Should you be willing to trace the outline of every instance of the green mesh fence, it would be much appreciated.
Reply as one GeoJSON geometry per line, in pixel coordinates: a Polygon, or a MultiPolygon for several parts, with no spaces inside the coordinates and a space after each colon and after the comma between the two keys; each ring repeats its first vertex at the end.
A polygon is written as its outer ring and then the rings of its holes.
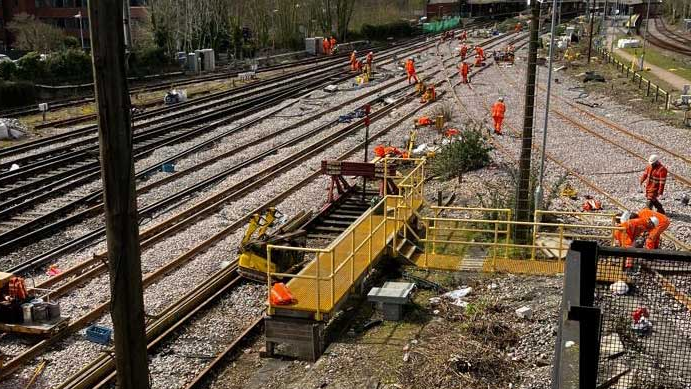
{"type": "Polygon", "coordinates": [[[428,33],[435,33],[446,30],[456,27],[460,24],[460,17],[454,17],[456,18],[447,19],[435,22],[429,23],[423,23],[423,32],[428,33]]]}

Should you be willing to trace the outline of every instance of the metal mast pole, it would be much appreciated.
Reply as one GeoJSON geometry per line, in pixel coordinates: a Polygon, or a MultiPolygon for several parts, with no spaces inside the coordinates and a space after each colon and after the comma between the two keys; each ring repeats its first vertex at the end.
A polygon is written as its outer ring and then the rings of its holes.
{"type": "Polygon", "coordinates": [[[647,4],[646,21],[646,27],[644,31],[644,36],[642,49],[642,53],[640,61],[640,70],[643,71],[644,69],[644,60],[645,54],[646,44],[648,33],[649,20],[650,10],[650,5],[651,1],[649,0],[648,0],[647,4]]]}
{"type": "Polygon", "coordinates": [[[544,120],[542,139],[541,156],[539,172],[539,179],[535,194],[536,209],[542,209],[543,205],[543,192],[544,170],[546,154],[547,137],[549,113],[552,78],[553,52],[555,42],[554,37],[556,33],[557,0],[553,0],[551,26],[551,32],[548,65],[548,72],[546,96],[544,120]]]}
{"type": "MultiPolygon", "coordinates": [[[[519,178],[516,205],[516,213],[518,221],[530,221],[531,217],[530,194],[531,196],[530,185],[533,128],[536,83],[537,53],[540,4],[535,0],[531,0],[530,6],[531,14],[531,20],[529,38],[529,44],[526,81],[525,93],[524,118],[521,150],[519,164],[519,178]]],[[[519,243],[528,242],[529,229],[525,226],[520,226],[516,228],[516,238],[519,243]]]]}
{"type": "Polygon", "coordinates": [[[590,10],[589,11],[590,19],[590,23],[589,40],[587,54],[587,62],[589,65],[591,61],[592,43],[593,38],[594,18],[595,0],[592,0],[592,5],[590,10]]]}

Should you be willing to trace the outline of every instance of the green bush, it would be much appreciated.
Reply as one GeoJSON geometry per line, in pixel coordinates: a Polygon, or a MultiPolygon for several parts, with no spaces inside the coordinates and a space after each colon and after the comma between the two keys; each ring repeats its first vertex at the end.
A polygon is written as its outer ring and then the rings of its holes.
{"type": "Polygon", "coordinates": [[[457,177],[460,183],[463,173],[478,169],[487,165],[491,162],[490,152],[492,148],[484,137],[479,129],[469,128],[461,132],[461,136],[456,140],[442,147],[440,151],[431,161],[431,170],[434,175],[448,180],[457,177]]]}
{"type": "Polygon", "coordinates": [[[18,59],[17,65],[16,78],[20,80],[32,81],[45,79],[48,67],[46,61],[41,60],[40,55],[35,52],[31,52],[18,59]]]}
{"type": "Polygon", "coordinates": [[[147,47],[136,51],[131,54],[129,60],[129,69],[131,74],[136,75],[140,75],[159,72],[162,69],[171,64],[171,60],[165,53],[164,47],[147,47]]]}
{"type": "Polygon", "coordinates": [[[65,49],[76,49],[81,47],[81,43],[80,40],[75,37],[71,36],[65,36],[63,39],[63,45],[65,49]]]}
{"type": "Polygon", "coordinates": [[[36,93],[33,84],[28,82],[10,82],[0,81],[0,106],[9,108],[14,107],[23,106],[35,103],[36,99],[36,93]]]}
{"type": "Polygon", "coordinates": [[[0,79],[5,80],[10,80],[15,74],[17,70],[17,67],[15,63],[10,61],[2,61],[4,62],[0,62],[0,79]]]}
{"type": "Polygon", "coordinates": [[[56,80],[90,80],[92,77],[92,65],[90,56],[81,50],[73,49],[69,49],[50,56],[47,61],[47,67],[51,79],[56,80]]]}
{"type": "Polygon", "coordinates": [[[411,25],[406,21],[398,21],[390,23],[376,26],[367,24],[363,25],[361,29],[361,33],[370,40],[379,41],[383,41],[390,37],[396,38],[412,36],[414,31],[411,25]]]}

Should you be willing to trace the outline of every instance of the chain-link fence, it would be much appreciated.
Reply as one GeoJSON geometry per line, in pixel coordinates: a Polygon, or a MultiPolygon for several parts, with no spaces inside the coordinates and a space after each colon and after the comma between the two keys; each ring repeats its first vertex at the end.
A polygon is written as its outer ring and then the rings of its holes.
{"type": "Polygon", "coordinates": [[[567,259],[561,320],[555,358],[553,388],[586,389],[596,388],[639,389],[691,389],[691,270],[691,253],[662,250],[626,249],[599,246],[593,242],[573,242],[567,259]]]}

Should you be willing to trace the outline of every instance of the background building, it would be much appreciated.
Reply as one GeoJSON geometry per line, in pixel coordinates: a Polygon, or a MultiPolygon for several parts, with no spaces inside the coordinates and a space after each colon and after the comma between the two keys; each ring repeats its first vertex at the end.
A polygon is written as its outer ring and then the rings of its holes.
{"type": "MultiPolygon", "coordinates": [[[[35,16],[38,20],[55,26],[63,30],[68,35],[80,39],[80,19],[74,15],[83,14],[82,25],[85,47],[90,47],[87,0],[0,0],[0,52],[12,47],[12,35],[7,29],[7,24],[11,22],[14,16],[23,13],[35,16]]],[[[131,16],[133,20],[146,19],[148,15],[144,0],[130,0],[131,8],[131,16]]]]}

